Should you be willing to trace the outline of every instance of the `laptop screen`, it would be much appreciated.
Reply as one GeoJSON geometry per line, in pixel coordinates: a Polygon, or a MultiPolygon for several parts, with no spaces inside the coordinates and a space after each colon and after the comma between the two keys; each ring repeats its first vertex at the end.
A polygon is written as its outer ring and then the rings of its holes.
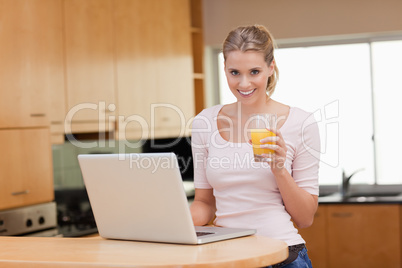
{"type": "Polygon", "coordinates": [[[193,181],[193,163],[191,145],[191,137],[179,137],[177,138],[153,139],[147,139],[142,148],[142,152],[145,153],[172,152],[176,154],[180,169],[181,175],[184,181],[193,181]]]}

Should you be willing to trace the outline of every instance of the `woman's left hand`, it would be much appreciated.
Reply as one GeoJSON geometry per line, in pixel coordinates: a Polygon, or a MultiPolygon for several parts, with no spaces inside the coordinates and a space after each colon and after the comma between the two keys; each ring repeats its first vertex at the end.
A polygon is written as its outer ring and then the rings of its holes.
{"type": "Polygon", "coordinates": [[[276,153],[272,154],[263,155],[264,157],[271,158],[271,161],[269,163],[271,167],[271,169],[274,174],[278,172],[280,172],[284,170],[287,152],[287,147],[282,135],[280,131],[276,130],[277,131],[273,131],[276,135],[277,136],[273,136],[267,137],[261,140],[261,148],[264,148],[274,150],[275,152],[276,153]],[[275,144],[270,144],[267,142],[275,142],[275,144]]]}

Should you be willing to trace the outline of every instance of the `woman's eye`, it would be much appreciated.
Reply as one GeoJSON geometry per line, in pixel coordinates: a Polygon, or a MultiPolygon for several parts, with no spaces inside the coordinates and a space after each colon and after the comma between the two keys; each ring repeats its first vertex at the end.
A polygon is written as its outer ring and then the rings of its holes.
{"type": "Polygon", "coordinates": [[[231,71],[231,74],[234,75],[238,75],[240,73],[237,71],[231,71]]]}
{"type": "Polygon", "coordinates": [[[253,75],[259,74],[259,70],[252,70],[251,73],[253,75]]]}

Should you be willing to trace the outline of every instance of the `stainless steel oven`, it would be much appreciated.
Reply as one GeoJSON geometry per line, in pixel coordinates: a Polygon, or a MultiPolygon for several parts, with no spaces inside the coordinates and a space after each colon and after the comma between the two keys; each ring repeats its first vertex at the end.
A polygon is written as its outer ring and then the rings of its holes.
{"type": "Polygon", "coordinates": [[[0,236],[43,236],[50,237],[59,235],[57,225],[56,206],[55,202],[46,203],[21,207],[0,211],[0,236]]]}

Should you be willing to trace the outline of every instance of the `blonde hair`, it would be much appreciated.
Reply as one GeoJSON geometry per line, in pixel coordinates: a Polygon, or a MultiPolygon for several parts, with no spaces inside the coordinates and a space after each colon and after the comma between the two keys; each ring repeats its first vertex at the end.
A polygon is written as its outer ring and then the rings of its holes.
{"type": "MultiPolygon", "coordinates": [[[[260,25],[255,25],[253,26],[245,26],[239,27],[231,31],[226,38],[223,44],[223,50],[224,60],[226,61],[227,54],[233,51],[240,51],[244,52],[249,51],[254,51],[263,53],[266,62],[268,66],[274,61],[274,48],[276,48],[275,42],[271,34],[264,26],[260,25]]],[[[268,78],[267,87],[266,89],[268,96],[272,95],[275,89],[275,87],[279,78],[279,71],[275,62],[274,67],[274,71],[272,75],[268,78]]]]}

